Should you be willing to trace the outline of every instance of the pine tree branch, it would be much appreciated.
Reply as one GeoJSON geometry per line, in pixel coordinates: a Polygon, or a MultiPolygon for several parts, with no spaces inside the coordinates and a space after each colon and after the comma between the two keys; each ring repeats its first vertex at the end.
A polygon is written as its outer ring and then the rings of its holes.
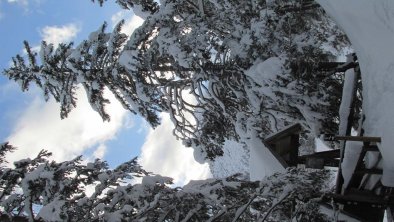
{"type": "Polygon", "coordinates": [[[265,221],[274,209],[278,206],[286,199],[294,193],[295,192],[290,192],[280,200],[269,209],[262,220],[257,220],[260,222],[265,222],[265,221]]]}
{"type": "Polygon", "coordinates": [[[257,196],[255,193],[254,196],[243,206],[237,210],[235,218],[231,221],[234,222],[235,222],[242,216],[243,212],[244,214],[245,212],[250,205],[255,199],[257,196]],[[238,210],[240,210],[241,208],[241,212],[238,212],[238,210]]]}

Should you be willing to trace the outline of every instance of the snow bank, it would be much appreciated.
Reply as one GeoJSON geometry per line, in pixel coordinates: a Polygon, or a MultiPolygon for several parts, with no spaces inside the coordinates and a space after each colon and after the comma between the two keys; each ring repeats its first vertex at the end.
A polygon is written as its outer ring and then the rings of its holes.
{"type": "Polygon", "coordinates": [[[250,148],[250,180],[255,181],[262,180],[264,177],[269,176],[277,172],[284,172],[285,169],[276,158],[261,141],[255,137],[255,139],[251,140],[247,143],[250,148]]]}
{"type": "Polygon", "coordinates": [[[283,72],[281,71],[282,67],[284,66],[285,60],[282,59],[278,57],[271,57],[264,61],[258,60],[255,62],[253,66],[248,69],[245,73],[246,75],[251,77],[254,81],[261,84],[267,81],[267,79],[276,79],[278,74],[283,72]]]}
{"type": "Polygon", "coordinates": [[[65,201],[58,198],[54,198],[56,199],[52,201],[48,204],[44,206],[43,206],[38,215],[38,217],[45,221],[64,221],[65,218],[61,216],[63,211],[62,208],[64,208],[65,204],[65,201]]]}
{"type": "MultiPolygon", "coordinates": [[[[237,122],[236,131],[249,149],[250,158],[249,159],[249,166],[250,180],[253,181],[262,180],[264,177],[269,176],[277,172],[283,172],[285,169],[271,152],[264,144],[255,129],[255,123],[252,118],[238,114],[237,117],[237,122]]],[[[271,81],[277,78],[278,74],[283,73],[283,69],[285,60],[279,57],[272,57],[265,60],[257,60],[252,67],[251,67],[244,73],[261,86],[255,88],[258,95],[264,95],[269,98],[274,98],[276,97],[273,90],[277,90],[279,89],[273,89],[271,81]]],[[[261,105],[262,99],[254,96],[253,93],[248,93],[249,101],[255,111],[259,111],[261,105]]]]}
{"type": "Polygon", "coordinates": [[[241,140],[245,142],[246,146],[250,149],[249,169],[250,175],[250,181],[255,181],[262,180],[265,176],[270,176],[275,173],[280,172],[284,172],[285,169],[278,160],[264,144],[258,134],[253,124],[253,118],[250,119],[243,114],[238,112],[237,117],[237,123],[236,130],[237,134],[241,137],[241,140]]]}
{"type": "Polygon", "coordinates": [[[231,176],[237,173],[241,173],[246,175],[249,174],[249,154],[248,150],[242,143],[231,140],[226,140],[223,146],[223,152],[224,152],[223,156],[216,157],[215,160],[210,163],[209,162],[212,175],[215,178],[223,178],[231,176]]]}
{"type": "Polygon", "coordinates": [[[394,120],[393,116],[394,104],[394,1],[390,0],[349,0],[345,1],[339,0],[317,0],[327,12],[345,32],[349,38],[357,54],[360,65],[362,75],[363,91],[363,111],[367,118],[364,123],[365,135],[370,136],[378,136],[382,137],[382,143],[378,144],[383,157],[383,163],[384,171],[382,179],[382,183],[387,186],[394,186],[394,152],[394,120]]]}
{"type": "Polygon", "coordinates": [[[141,184],[147,186],[152,186],[152,187],[157,184],[163,185],[166,184],[172,184],[172,178],[168,177],[164,177],[159,175],[156,175],[152,176],[144,176],[142,179],[142,180],[141,184]]]}

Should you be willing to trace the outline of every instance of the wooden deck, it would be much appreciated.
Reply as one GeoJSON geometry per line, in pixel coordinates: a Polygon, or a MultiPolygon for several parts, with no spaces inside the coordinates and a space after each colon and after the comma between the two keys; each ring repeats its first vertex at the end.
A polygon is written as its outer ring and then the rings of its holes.
{"type": "MultiPolygon", "coordinates": [[[[325,167],[337,167],[338,169],[335,192],[326,194],[323,199],[326,205],[334,204],[336,209],[341,209],[341,212],[351,215],[361,221],[382,221],[386,208],[392,212],[394,208],[394,188],[384,187],[380,181],[383,170],[378,167],[383,159],[378,147],[382,140],[380,137],[363,135],[362,125],[357,136],[351,135],[352,128],[354,125],[355,117],[357,111],[354,104],[355,98],[349,108],[350,110],[347,120],[346,135],[333,135],[329,137],[331,141],[335,141],[340,142],[340,148],[308,155],[299,156],[294,152],[298,152],[299,146],[297,133],[302,130],[298,124],[293,125],[265,139],[265,144],[277,157],[281,162],[285,162],[285,166],[296,166],[302,163],[305,167],[321,169],[325,167]],[[362,147],[358,157],[356,157],[355,168],[351,174],[350,178],[346,178],[346,185],[342,173],[342,166],[344,159],[345,149],[352,149],[345,144],[350,141],[359,142],[362,147]],[[364,161],[368,155],[372,155],[377,156],[377,162],[373,165],[367,166],[364,161]]],[[[344,64],[337,64],[337,66],[330,64],[323,66],[332,69],[336,72],[344,72],[349,69],[354,69],[357,77],[361,79],[361,74],[354,55],[355,61],[344,64]]],[[[353,97],[357,96],[358,85],[360,81],[357,79],[354,86],[353,97]]]]}
{"type": "MultiPolygon", "coordinates": [[[[373,135],[364,135],[362,127],[362,122],[358,124],[354,124],[361,115],[355,106],[355,98],[360,91],[360,82],[361,75],[355,54],[353,60],[346,63],[320,63],[315,67],[325,70],[335,72],[344,72],[349,69],[353,69],[356,75],[354,82],[353,101],[349,108],[349,115],[346,119],[346,132],[341,132],[345,135],[331,135],[327,137],[330,141],[339,142],[339,149],[335,149],[301,156],[298,156],[299,146],[299,133],[302,131],[301,124],[296,124],[289,126],[273,135],[267,137],[263,142],[267,147],[284,167],[297,166],[301,164],[308,168],[313,168],[322,169],[325,167],[338,167],[335,192],[326,194],[323,198],[322,204],[326,206],[332,206],[332,209],[340,209],[341,213],[348,215],[361,221],[383,221],[384,212],[387,208],[390,216],[394,210],[394,188],[383,186],[380,180],[384,170],[378,166],[381,166],[382,156],[379,150],[379,145],[382,141],[382,139],[373,135]],[[344,159],[346,149],[354,149],[350,146],[346,146],[350,142],[359,142],[361,150],[356,155],[353,160],[344,159]],[[342,172],[342,168],[344,161],[351,161],[354,165],[354,169],[346,179],[346,184],[342,172]],[[367,165],[365,163],[365,158],[373,155],[376,163],[367,165]],[[352,129],[356,125],[360,125],[358,130],[359,134],[357,136],[351,135],[352,129]]],[[[293,64],[292,68],[296,71],[306,67],[302,64],[293,64]]]]}

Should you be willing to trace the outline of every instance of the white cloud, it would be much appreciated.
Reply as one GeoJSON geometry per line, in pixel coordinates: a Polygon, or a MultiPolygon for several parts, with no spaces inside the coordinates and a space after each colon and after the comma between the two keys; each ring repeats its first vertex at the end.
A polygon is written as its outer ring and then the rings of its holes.
{"type": "MultiPolygon", "coordinates": [[[[39,31],[41,38],[49,44],[52,43],[56,48],[58,44],[62,43],[66,43],[72,41],[77,35],[80,30],[80,28],[77,24],[71,23],[66,25],[60,26],[46,26],[39,31]]],[[[41,48],[41,44],[38,44],[33,46],[32,45],[31,50],[34,52],[39,52],[41,48]]],[[[26,50],[24,48],[23,50],[23,54],[27,54],[26,50]]]]}
{"type": "Polygon", "coordinates": [[[134,30],[140,26],[141,26],[144,21],[143,19],[137,16],[132,14],[129,10],[123,10],[118,12],[111,17],[112,26],[114,27],[117,24],[123,19],[125,20],[125,23],[123,27],[122,28],[122,32],[130,36],[134,30]]]}
{"type": "Polygon", "coordinates": [[[200,164],[195,161],[193,154],[193,149],[184,147],[180,141],[176,140],[172,133],[173,125],[168,115],[169,114],[162,114],[162,124],[154,130],[151,129],[146,138],[146,140],[142,148],[142,154],[140,160],[141,165],[148,171],[149,171],[174,178],[175,184],[182,185],[192,180],[204,179],[211,176],[208,164],[200,164]]]}
{"type": "Polygon", "coordinates": [[[59,116],[59,105],[52,99],[46,104],[38,93],[34,93],[32,102],[19,118],[11,134],[7,140],[13,145],[19,147],[15,152],[6,157],[10,162],[28,157],[34,157],[42,149],[47,149],[53,153],[53,158],[58,161],[68,160],[78,155],[82,154],[85,149],[98,145],[97,149],[94,153],[95,157],[103,157],[107,148],[103,145],[106,141],[114,138],[117,131],[123,127],[123,121],[127,111],[117,102],[113,95],[106,92],[112,103],[107,106],[107,110],[111,117],[111,122],[103,122],[98,114],[92,110],[87,100],[85,92],[80,88],[77,93],[78,102],[76,107],[70,114],[68,118],[61,120],[59,116]]]}
{"type": "Polygon", "coordinates": [[[27,8],[29,4],[28,0],[7,0],[8,3],[17,4],[25,8],[27,8]]]}
{"type": "Polygon", "coordinates": [[[48,43],[51,43],[55,45],[55,46],[59,44],[60,43],[68,42],[75,38],[80,29],[77,24],[71,23],[66,25],[60,26],[45,26],[40,32],[42,39],[48,43]]]}
{"type": "Polygon", "coordinates": [[[29,13],[31,10],[29,9],[33,8],[30,6],[32,6],[37,9],[45,0],[8,0],[6,1],[10,4],[15,4],[23,8],[25,12],[25,13],[29,13]]]}
{"type": "Polygon", "coordinates": [[[15,4],[21,7],[21,9],[22,7],[25,13],[26,13],[30,12],[29,5],[29,0],[7,0],[7,2],[11,4],[15,4]]]}
{"type": "Polygon", "coordinates": [[[96,158],[103,159],[103,158],[105,155],[107,148],[104,144],[100,144],[95,151],[94,150],[93,157],[96,158]]]}
{"type": "Polygon", "coordinates": [[[123,11],[120,11],[114,14],[111,18],[112,25],[113,27],[126,16],[127,13],[126,10],[121,10],[123,11]]]}

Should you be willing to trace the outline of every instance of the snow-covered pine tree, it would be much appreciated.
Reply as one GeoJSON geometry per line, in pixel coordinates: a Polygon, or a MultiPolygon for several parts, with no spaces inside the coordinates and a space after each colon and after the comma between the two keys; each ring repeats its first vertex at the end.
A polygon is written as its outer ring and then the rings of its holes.
{"type": "Polygon", "coordinates": [[[109,101],[103,97],[103,89],[107,87],[130,112],[141,114],[153,127],[159,124],[158,112],[169,112],[174,124],[174,134],[188,145],[193,146],[203,159],[213,159],[222,153],[222,144],[227,137],[244,142],[252,135],[261,138],[287,125],[298,121],[304,126],[304,145],[322,129],[329,132],[336,132],[339,102],[338,89],[341,83],[336,76],[318,69],[320,61],[333,61],[339,49],[348,44],[346,38],[320,8],[308,1],[293,0],[289,1],[276,0],[272,1],[211,0],[189,1],[165,0],[158,5],[150,1],[130,1],[116,1],[125,8],[145,8],[145,22],[126,40],[126,36],[120,33],[121,23],[110,34],[104,31],[105,25],[76,47],[69,45],[52,46],[43,43],[40,52],[41,60],[37,63],[35,54],[26,43],[29,62],[25,62],[21,56],[14,57],[14,66],[3,72],[11,79],[20,83],[24,91],[33,82],[43,89],[45,95],[51,94],[61,105],[62,118],[66,116],[75,105],[74,91],[78,84],[83,85],[92,106],[105,120],[109,119],[103,106],[109,101]]]}
{"type": "Polygon", "coordinates": [[[318,202],[327,189],[325,185],[329,176],[327,171],[315,170],[289,169],[284,173],[273,175],[260,182],[252,182],[245,180],[242,175],[235,175],[222,179],[211,179],[200,181],[194,181],[183,187],[171,187],[172,179],[148,173],[139,166],[135,159],[125,163],[114,169],[108,169],[107,164],[99,160],[85,164],[81,163],[81,157],[58,163],[48,159],[51,154],[42,150],[37,157],[32,159],[25,159],[14,162],[14,167],[8,167],[4,165],[4,158],[6,153],[12,151],[13,147],[6,143],[0,146],[0,220],[5,221],[69,221],[194,221],[287,221],[294,219],[298,221],[329,221],[326,215],[319,212],[318,202]],[[140,181],[132,180],[136,177],[143,177],[140,181]],[[86,194],[86,190],[91,190],[91,194],[86,194]]]}
{"type": "MultiPolygon", "coordinates": [[[[133,9],[134,13],[139,16],[143,18],[145,18],[151,14],[155,13],[159,10],[159,6],[157,2],[153,0],[116,0],[116,3],[122,7],[124,9],[133,9]]],[[[102,6],[106,0],[97,0],[101,7],[102,6]]],[[[90,1],[95,2],[95,0],[90,1]]]]}
{"type": "Polygon", "coordinates": [[[1,208],[0,213],[4,217],[25,217],[29,221],[95,221],[100,217],[98,208],[103,204],[108,204],[108,199],[102,198],[107,195],[107,190],[116,187],[123,181],[149,174],[139,166],[136,159],[124,163],[112,170],[108,169],[107,163],[97,159],[93,162],[82,164],[82,160],[80,156],[70,161],[66,161],[58,163],[49,160],[51,153],[43,150],[33,159],[24,159],[14,162],[14,168],[4,166],[4,158],[7,153],[15,149],[7,143],[0,145],[0,157],[1,161],[0,178],[0,204],[1,208]],[[85,192],[89,187],[94,191],[90,196],[86,196],[85,192]]]}

